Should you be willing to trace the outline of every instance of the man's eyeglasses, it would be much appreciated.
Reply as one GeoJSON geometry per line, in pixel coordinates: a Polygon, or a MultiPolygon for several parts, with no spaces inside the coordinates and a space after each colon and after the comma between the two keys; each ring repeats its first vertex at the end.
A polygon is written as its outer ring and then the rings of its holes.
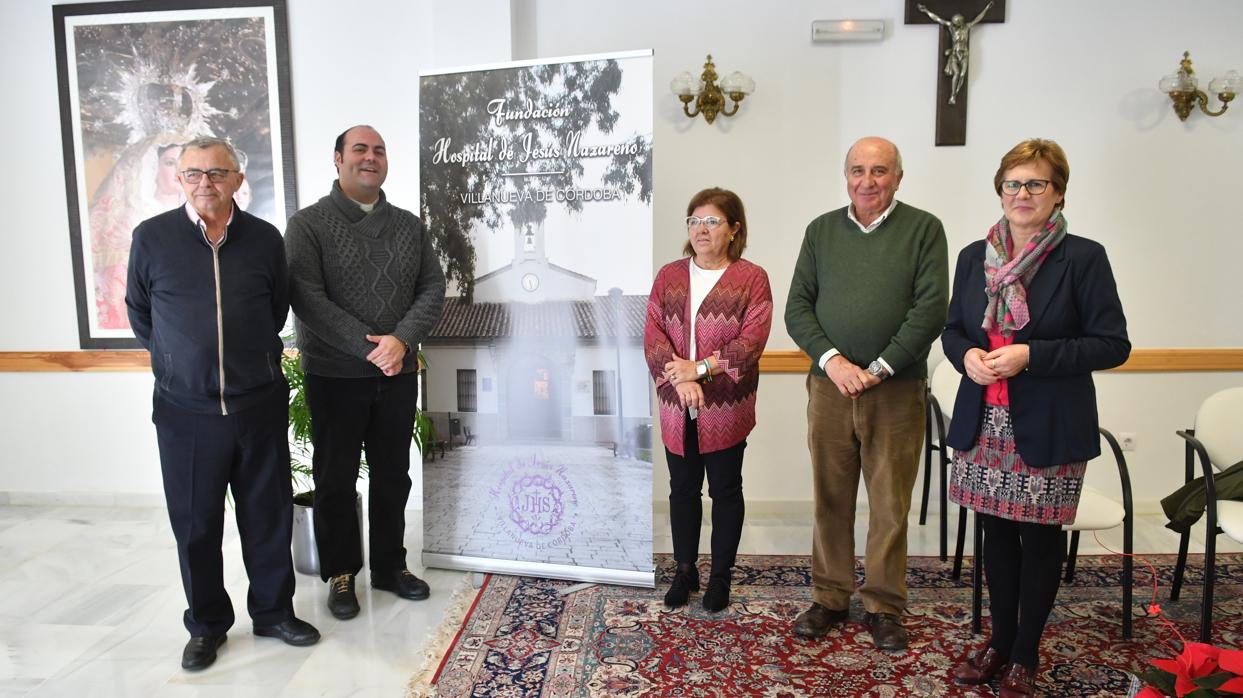
{"type": "Polygon", "coordinates": [[[717,229],[721,224],[725,222],[722,218],[715,216],[709,216],[701,218],[697,216],[690,216],[685,219],[688,229],[693,229],[702,224],[711,230],[717,229]]]}
{"type": "Polygon", "coordinates": [[[226,169],[222,168],[215,168],[204,171],[199,169],[188,169],[180,172],[180,174],[185,181],[190,184],[199,184],[205,174],[208,178],[211,183],[219,183],[225,181],[230,174],[239,172],[239,170],[226,169]]]}
{"type": "Polygon", "coordinates": [[[1033,179],[1028,181],[1008,180],[1001,182],[1001,191],[1008,196],[1016,196],[1022,188],[1026,188],[1028,193],[1033,196],[1039,195],[1043,193],[1051,182],[1050,180],[1033,179]]]}

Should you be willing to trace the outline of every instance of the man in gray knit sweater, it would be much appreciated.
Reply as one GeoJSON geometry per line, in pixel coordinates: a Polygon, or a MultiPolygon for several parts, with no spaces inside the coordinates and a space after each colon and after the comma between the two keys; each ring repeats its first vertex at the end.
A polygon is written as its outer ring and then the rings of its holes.
{"type": "Polygon", "coordinates": [[[364,443],[369,467],[370,582],[373,588],[391,591],[406,599],[427,599],[428,585],[408,570],[404,545],[404,510],[410,489],[409,457],[418,397],[416,348],[438,322],[444,305],[445,279],[427,231],[415,214],[389,204],[381,187],[387,175],[387,152],[382,136],[369,126],[354,126],[336,140],[334,158],[339,177],[328,195],[289,218],[285,238],[290,278],[290,296],[312,422],[315,531],[323,580],[329,583],[328,607],[335,617],[346,620],[359,614],[354,581],[363,564],[359,525],[355,512],[356,482],[364,443]]]}

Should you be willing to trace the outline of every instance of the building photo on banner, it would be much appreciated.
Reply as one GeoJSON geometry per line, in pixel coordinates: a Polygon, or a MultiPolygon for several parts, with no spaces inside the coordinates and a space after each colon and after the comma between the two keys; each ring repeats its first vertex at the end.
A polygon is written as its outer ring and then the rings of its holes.
{"type": "Polygon", "coordinates": [[[420,178],[423,194],[421,215],[436,238],[451,286],[442,319],[422,347],[426,360],[425,407],[442,447],[431,451],[423,466],[424,564],[429,566],[653,586],[651,507],[652,423],[650,385],[642,344],[652,254],[652,53],[642,52],[520,62],[420,74],[420,178]]]}
{"type": "Polygon", "coordinates": [[[228,138],[237,149],[245,178],[235,197],[239,207],[283,229],[285,218],[296,209],[292,154],[292,119],[289,108],[284,0],[233,1],[226,7],[200,2],[119,2],[54,6],[65,174],[81,348],[137,348],[124,303],[131,232],[140,221],[186,203],[176,175],[181,146],[199,136],[228,138]]]}

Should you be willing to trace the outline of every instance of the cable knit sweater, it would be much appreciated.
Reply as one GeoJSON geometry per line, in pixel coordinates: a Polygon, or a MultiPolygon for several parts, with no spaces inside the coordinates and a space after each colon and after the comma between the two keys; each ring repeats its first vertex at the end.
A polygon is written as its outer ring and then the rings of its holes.
{"type": "MultiPolygon", "coordinates": [[[[296,213],[287,223],[285,239],[290,279],[290,300],[295,315],[298,344],[303,368],[309,374],[345,378],[383,376],[382,372],[365,358],[376,347],[365,335],[393,335],[414,348],[426,337],[442,315],[446,282],[428,232],[415,214],[389,204],[383,192],[369,215],[345,195],[334,180],[330,194],[296,213]]],[[[417,361],[405,360],[402,373],[417,371],[417,361]]]]}
{"type": "Polygon", "coordinates": [[[686,409],[681,406],[676,390],[663,376],[664,365],[675,356],[699,360],[712,356],[722,371],[711,382],[701,381],[705,402],[697,417],[700,453],[714,452],[734,446],[746,438],[755,425],[755,403],[758,386],[758,363],[769,335],[773,305],[767,273],[760,267],[743,259],[732,262],[701,304],[695,320],[696,357],[688,357],[690,318],[690,281],[689,258],[683,258],[664,266],[657,274],[649,300],[644,339],[645,357],[656,386],[663,443],[673,454],[684,455],[686,409]]]}

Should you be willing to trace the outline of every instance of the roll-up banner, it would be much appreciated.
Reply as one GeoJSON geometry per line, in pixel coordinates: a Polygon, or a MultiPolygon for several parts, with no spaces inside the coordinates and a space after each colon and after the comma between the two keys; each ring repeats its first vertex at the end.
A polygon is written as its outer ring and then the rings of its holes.
{"type": "Polygon", "coordinates": [[[652,448],[651,386],[642,349],[645,309],[652,276],[652,55],[651,51],[508,63],[420,74],[420,179],[423,219],[434,237],[450,281],[444,315],[423,348],[426,365],[423,404],[436,432],[423,464],[424,566],[653,587],[651,500],[652,448]]]}

